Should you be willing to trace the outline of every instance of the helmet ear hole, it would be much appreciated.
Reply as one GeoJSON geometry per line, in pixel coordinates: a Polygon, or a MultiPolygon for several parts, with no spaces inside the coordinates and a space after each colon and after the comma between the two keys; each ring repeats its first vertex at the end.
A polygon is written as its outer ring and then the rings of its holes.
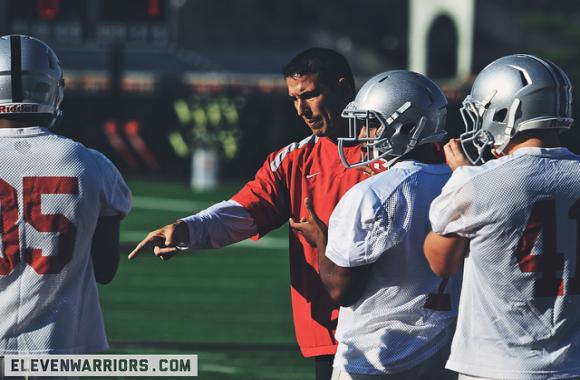
{"type": "Polygon", "coordinates": [[[411,133],[411,132],[415,126],[415,123],[410,122],[402,125],[400,129],[400,134],[405,135],[410,135],[411,133]]]}
{"type": "Polygon", "coordinates": [[[522,88],[528,86],[526,85],[530,84],[530,83],[526,77],[525,73],[521,70],[519,70],[519,73],[522,84],[522,88]]]}
{"type": "Polygon", "coordinates": [[[494,122],[501,122],[505,121],[507,114],[507,108],[503,108],[495,112],[493,119],[494,122]]]}

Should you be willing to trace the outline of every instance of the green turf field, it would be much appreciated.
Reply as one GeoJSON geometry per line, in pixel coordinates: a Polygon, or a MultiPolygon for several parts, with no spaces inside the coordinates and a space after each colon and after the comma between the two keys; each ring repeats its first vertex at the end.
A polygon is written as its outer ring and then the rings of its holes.
{"type": "Polygon", "coordinates": [[[240,186],[224,186],[215,192],[191,193],[185,183],[158,182],[134,180],[128,181],[134,195],[134,209],[122,224],[122,256],[119,270],[112,284],[100,287],[101,301],[108,335],[113,352],[130,354],[147,353],[177,353],[198,354],[199,379],[313,379],[313,361],[300,356],[294,337],[291,314],[287,248],[287,226],[271,233],[259,242],[244,242],[229,248],[185,253],[165,262],[149,254],[143,255],[128,263],[126,256],[135,244],[150,230],[229,197],[240,186]]]}

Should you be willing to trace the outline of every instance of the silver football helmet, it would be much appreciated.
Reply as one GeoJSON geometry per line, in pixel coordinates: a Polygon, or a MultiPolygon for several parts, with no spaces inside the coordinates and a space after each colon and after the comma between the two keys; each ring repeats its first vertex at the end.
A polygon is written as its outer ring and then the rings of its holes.
{"type": "Polygon", "coordinates": [[[0,116],[23,115],[29,115],[46,116],[51,127],[62,113],[60,107],[63,97],[63,90],[64,86],[63,73],[58,58],[52,49],[43,42],[33,37],[22,35],[8,35],[0,37],[0,116]]]}
{"type": "Polygon", "coordinates": [[[569,129],[572,123],[572,86],[566,73],[554,63],[531,55],[516,54],[504,57],[492,62],[478,74],[473,84],[471,92],[465,99],[460,110],[467,131],[461,135],[460,139],[463,149],[471,163],[478,165],[485,162],[485,153],[491,148],[496,155],[501,154],[511,140],[518,132],[537,129],[569,129]]]}
{"type": "Polygon", "coordinates": [[[389,166],[399,158],[419,145],[443,140],[446,135],[445,127],[447,100],[440,87],[427,77],[414,72],[402,70],[393,70],[381,73],[368,80],[358,92],[355,98],[342,112],[342,117],[349,119],[349,138],[338,138],[339,154],[342,162],[347,168],[367,165],[379,159],[388,159],[387,166],[389,166]],[[360,162],[348,162],[343,147],[361,143],[363,152],[360,162]]]}

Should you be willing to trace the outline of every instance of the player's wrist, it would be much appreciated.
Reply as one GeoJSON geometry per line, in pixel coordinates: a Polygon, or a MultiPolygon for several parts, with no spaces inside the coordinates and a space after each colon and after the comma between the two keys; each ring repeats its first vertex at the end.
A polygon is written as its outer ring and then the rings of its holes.
{"type": "Polygon", "coordinates": [[[318,238],[316,242],[316,246],[319,252],[324,253],[326,250],[327,242],[327,238],[324,236],[322,236],[318,238]]]}

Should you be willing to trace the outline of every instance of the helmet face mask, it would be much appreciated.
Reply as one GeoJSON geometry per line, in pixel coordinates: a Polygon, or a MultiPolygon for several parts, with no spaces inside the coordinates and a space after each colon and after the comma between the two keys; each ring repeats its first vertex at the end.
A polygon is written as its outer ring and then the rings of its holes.
{"type": "Polygon", "coordinates": [[[378,160],[388,160],[387,166],[419,145],[444,140],[446,133],[444,129],[447,102],[445,97],[437,85],[424,76],[410,71],[394,70],[379,74],[367,81],[359,91],[355,99],[342,111],[342,117],[349,119],[349,137],[338,138],[339,154],[343,165],[348,168],[368,165],[378,160]],[[348,162],[343,147],[361,143],[362,149],[361,161],[356,162],[348,162]]]}
{"type": "Polygon", "coordinates": [[[0,116],[9,119],[18,120],[22,119],[39,120],[46,120],[49,127],[53,126],[62,113],[60,107],[63,97],[64,80],[59,61],[53,50],[41,41],[32,37],[20,35],[10,35],[0,37],[0,116]]]}
{"type": "Polygon", "coordinates": [[[487,131],[482,129],[483,119],[486,109],[489,105],[489,101],[479,101],[468,95],[462,104],[460,111],[466,130],[465,132],[460,135],[460,141],[468,159],[473,163],[486,161],[486,157],[494,145],[494,138],[492,134],[487,131]]]}
{"type": "MultiPolygon", "coordinates": [[[[385,127],[381,118],[374,112],[369,110],[359,111],[355,109],[349,110],[353,103],[351,102],[340,115],[344,118],[348,118],[349,126],[349,137],[339,138],[339,152],[342,153],[344,144],[351,145],[360,143],[363,147],[362,156],[362,162],[370,158],[373,157],[380,142],[375,136],[379,135],[384,131],[385,127]]],[[[360,166],[355,163],[353,166],[360,166]]]]}
{"type": "Polygon", "coordinates": [[[486,157],[489,153],[498,156],[502,154],[512,139],[518,132],[539,129],[569,129],[573,121],[571,114],[572,95],[570,82],[566,74],[554,63],[533,56],[520,54],[500,58],[484,68],[474,81],[471,94],[466,97],[460,110],[466,130],[460,137],[461,144],[467,157],[472,164],[477,165],[486,162],[486,157]]]}

